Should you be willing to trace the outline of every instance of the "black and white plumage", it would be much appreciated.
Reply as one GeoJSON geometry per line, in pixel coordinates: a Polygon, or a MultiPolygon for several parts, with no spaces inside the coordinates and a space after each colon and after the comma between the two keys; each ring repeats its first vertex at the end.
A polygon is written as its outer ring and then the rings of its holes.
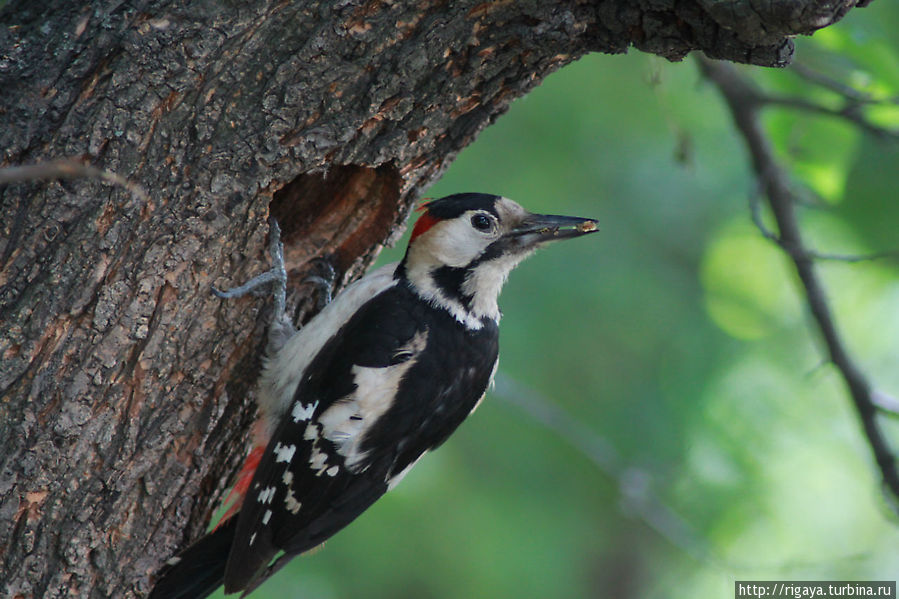
{"type": "Polygon", "coordinates": [[[275,274],[262,277],[281,286],[276,295],[276,319],[269,333],[269,353],[260,382],[260,422],[257,428],[256,450],[245,468],[246,490],[239,513],[225,520],[220,526],[170,562],[150,596],[156,598],[203,597],[224,583],[226,593],[251,591],[294,556],[315,547],[347,525],[400,480],[424,453],[440,445],[480,403],[495,372],[498,356],[498,294],[510,271],[543,242],[579,236],[598,230],[594,220],[530,214],[509,199],[487,194],[459,194],[426,203],[402,262],[372,272],[350,286],[298,333],[283,315],[284,273],[276,227],[273,231],[275,274]]]}

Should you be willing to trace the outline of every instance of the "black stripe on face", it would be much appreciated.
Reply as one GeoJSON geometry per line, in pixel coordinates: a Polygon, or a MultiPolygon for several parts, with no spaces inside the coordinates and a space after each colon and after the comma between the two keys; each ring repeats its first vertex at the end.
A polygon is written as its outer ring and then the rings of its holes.
{"type": "Polygon", "coordinates": [[[482,253],[466,266],[459,270],[472,271],[482,264],[486,262],[506,256],[512,256],[516,254],[522,253],[526,255],[532,251],[534,247],[524,242],[522,238],[514,236],[504,235],[486,247],[482,253]]]}
{"type": "Polygon", "coordinates": [[[453,299],[459,302],[464,306],[466,310],[470,310],[473,296],[464,294],[461,289],[467,275],[470,271],[468,267],[459,268],[446,266],[442,266],[432,271],[432,278],[435,284],[448,298],[453,299]]]}
{"type": "Polygon", "coordinates": [[[463,292],[462,288],[467,276],[483,263],[505,256],[509,256],[519,253],[528,253],[534,249],[522,243],[519,238],[504,236],[489,245],[479,256],[463,267],[456,267],[444,266],[434,269],[431,273],[434,283],[448,298],[456,300],[464,306],[466,310],[470,310],[474,296],[463,292]]]}

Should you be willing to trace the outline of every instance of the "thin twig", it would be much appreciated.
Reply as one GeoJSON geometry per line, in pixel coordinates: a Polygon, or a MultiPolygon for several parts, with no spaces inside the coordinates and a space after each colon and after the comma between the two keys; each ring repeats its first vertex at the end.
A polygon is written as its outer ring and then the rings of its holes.
{"type": "Polygon", "coordinates": [[[877,102],[869,93],[863,92],[843,83],[828,75],[817,71],[799,62],[794,62],[787,70],[796,74],[807,81],[825,88],[836,93],[848,100],[860,103],[872,103],[877,102]]]}
{"type": "Polygon", "coordinates": [[[616,482],[622,501],[622,507],[625,512],[638,518],[664,538],[699,562],[706,563],[718,561],[705,539],[693,529],[683,517],[665,503],[652,488],[650,475],[642,469],[626,465],[614,447],[606,440],[560,407],[537,392],[500,373],[496,377],[496,384],[493,395],[520,410],[536,422],[551,431],[592,462],[599,471],[616,482]]]}
{"type": "Polygon", "coordinates": [[[848,100],[841,108],[834,109],[803,98],[784,96],[764,95],[763,99],[764,103],[842,119],[854,124],[868,133],[879,138],[894,139],[899,139],[899,130],[891,129],[873,123],[864,113],[862,109],[866,104],[848,100]]]}
{"type": "Polygon", "coordinates": [[[705,76],[717,86],[727,103],[735,122],[747,145],[755,172],[767,199],[779,231],[778,243],[792,258],[798,275],[804,287],[809,307],[823,338],[832,363],[837,367],[847,386],[885,485],[895,500],[899,500],[899,473],[894,455],[877,419],[878,407],[871,385],[847,349],[838,331],[823,287],[816,272],[812,256],[805,247],[795,210],[795,205],[788,178],[777,162],[770,142],[762,128],[759,117],[759,111],[764,101],[752,84],[731,65],[706,59],[699,59],[700,67],[705,76]]]}
{"type": "MultiPolygon", "coordinates": [[[[750,571],[769,566],[752,563],[738,564],[721,559],[708,539],[695,530],[678,512],[666,504],[653,488],[651,475],[643,469],[628,465],[610,442],[541,393],[501,372],[496,376],[492,397],[514,408],[576,450],[594,465],[599,472],[617,484],[622,512],[643,522],[663,538],[698,562],[715,565],[725,571],[750,571]]],[[[885,410],[899,410],[899,400],[874,392],[878,407],[885,410]]],[[[899,412],[889,411],[890,415],[899,415],[899,412]]],[[[851,554],[844,559],[853,559],[851,554]]]]}
{"type": "MultiPolygon", "coordinates": [[[[813,260],[826,261],[836,261],[853,263],[899,257],[899,250],[889,250],[865,254],[838,254],[821,252],[805,248],[801,250],[805,257],[813,260]]],[[[750,194],[749,201],[751,218],[756,227],[765,238],[782,245],[781,239],[777,234],[767,227],[762,216],[760,197],[763,191],[756,186],[756,190],[750,194]]]]}
{"type": "Polygon", "coordinates": [[[822,261],[835,261],[853,263],[899,257],[899,251],[895,250],[890,250],[879,252],[875,252],[867,254],[842,254],[826,253],[810,250],[806,250],[807,256],[812,259],[822,261]]]}
{"type": "Polygon", "coordinates": [[[754,185],[754,190],[750,195],[749,201],[751,218],[756,227],[766,239],[773,241],[780,244],[780,239],[778,235],[767,227],[762,216],[762,205],[760,199],[762,192],[761,185],[754,185]]]}
{"type": "Polygon", "coordinates": [[[82,178],[97,179],[125,189],[136,199],[142,201],[148,201],[148,195],[139,185],[114,172],[89,165],[70,158],[65,158],[46,162],[0,168],[0,185],[6,184],[48,180],[82,178]]]}
{"type": "Polygon", "coordinates": [[[863,110],[867,106],[881,104],[892,104],[899,103],[899,99],[878,99],[868,93],[858,90],[827,75],[814,70],[800,63],[794,63],[789,70],[805,80],[835,93],[843,98],[844,102],[840,109],[834,109],[799,98],[768,97],[767,102],[845,119],[855,124],[874,136],[899,139],[899,130],[886,128],[875,124],[866,117],[863,110]]]}

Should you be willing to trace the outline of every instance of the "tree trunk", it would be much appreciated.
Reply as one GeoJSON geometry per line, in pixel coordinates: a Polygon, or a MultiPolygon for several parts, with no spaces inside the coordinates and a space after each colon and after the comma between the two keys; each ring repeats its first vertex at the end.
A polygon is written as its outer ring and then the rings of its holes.
{"type": "Polygon", "coordinates": [[[400,230],[418,193],[487,125],[550,72],[589,51],[624,52],[630,45],[675,60],[696,48],[714,57],[766,65],[784,65],[793,51],[788,35],[807,33],[838,20],[855,2],[785,0],[768,3],[666,0],[470,2],[361,2],[103,0],[87,3],[25,0],[6,4],[0,20],[0,144],[3,166],[71,158],[106,171],[103,176],[19,182],[0,189],[0,595],[5,597],[138,596],[147,592],[159,564],[204,529],[245,449],[268,303],[251,298],[224,302],[210,295],[210,287],[237,284],[267,268],[265,219],[273,213],[282,225],[299,317],[308,312],[312,288],[300,282],[317,256],[330,259],[344,284],[363,273],[382,245],[400,230]],[[128,179],[129,185],[110,184],[111,173],[128,179]]]}

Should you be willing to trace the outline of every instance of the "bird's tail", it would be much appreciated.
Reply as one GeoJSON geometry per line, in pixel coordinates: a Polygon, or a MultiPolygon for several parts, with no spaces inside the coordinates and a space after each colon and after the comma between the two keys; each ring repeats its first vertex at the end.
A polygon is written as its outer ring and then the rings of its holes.
{"type": "Polygon", "coordinates": [[[217,589],[223,582],[227,560],[236,529],[237,517],[232,517],[188,548],[171,561],[172,565],[162,569],[149,599],[201,599],[206,597],[217,589]]]}

